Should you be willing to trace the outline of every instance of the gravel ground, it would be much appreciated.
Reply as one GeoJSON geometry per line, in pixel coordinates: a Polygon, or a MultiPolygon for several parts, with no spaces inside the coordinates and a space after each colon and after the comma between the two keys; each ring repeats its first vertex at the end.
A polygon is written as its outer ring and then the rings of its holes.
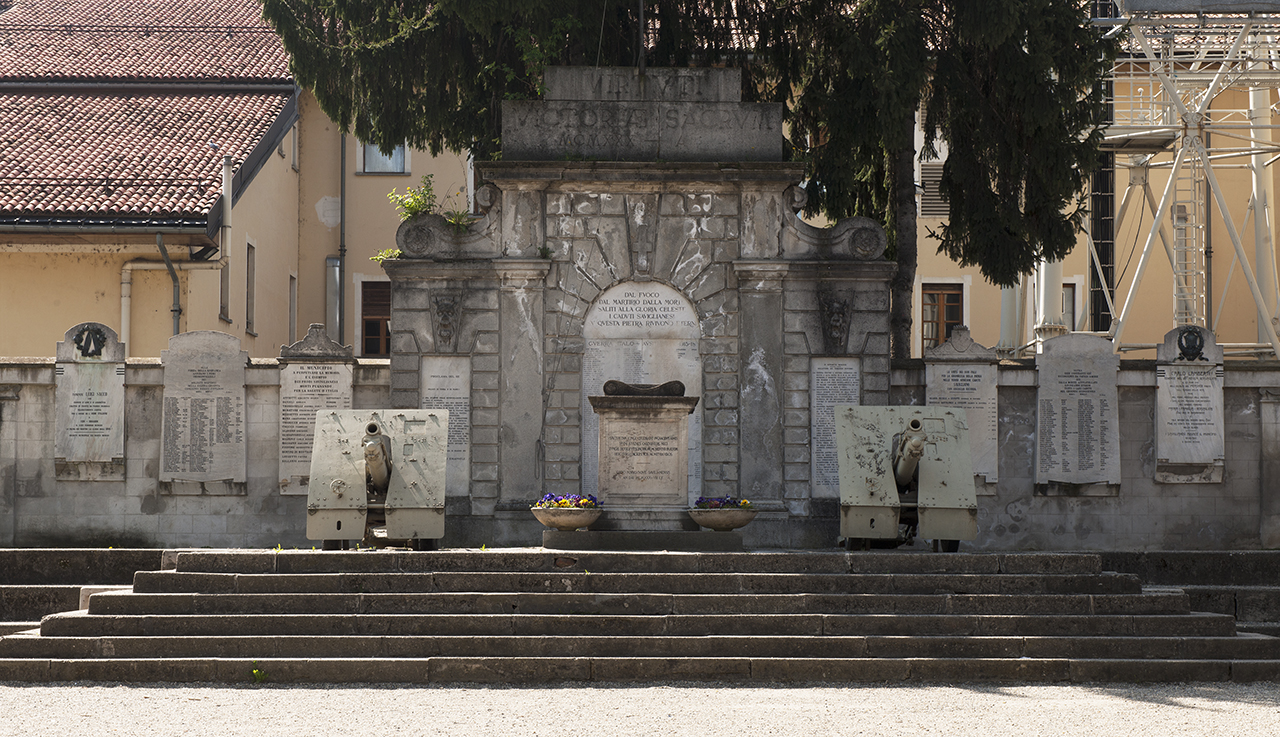
{"type": "Polygon", "coordinates": [[[1147,735],[1164,737],[1280,734],[1280,684],[1065,685],[879,686],[749,687],[715,684],[669,684],[527,688],[505,687],[380,687],[216,686],[89,684],[35,685],[0,683],[0,737],[127,735],[201,735],[269,737],[277,735],[416,735],[588,735],[592,737],[630,737],[634,735],[802,735],[806,737],[865,735],[962,735],[1003,736],[1147,735]]]}

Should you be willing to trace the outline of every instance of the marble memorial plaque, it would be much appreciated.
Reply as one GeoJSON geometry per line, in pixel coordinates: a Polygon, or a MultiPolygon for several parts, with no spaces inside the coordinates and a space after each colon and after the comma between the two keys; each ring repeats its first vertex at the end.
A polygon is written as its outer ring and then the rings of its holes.
{"type": "Polygon", "coordinates": [[[970,446],[973,457],[974,474],[985,477],[985,483],[992,484],[998,482],[997,441],[997,366],[993,364],[926,363],[927,405],[962,408],[966,410],[970,446]]]}
{"type": "Polygon", "coordinates": [[[64,340],[58,343],[55,370],[56,408],[55,459],[73,463],[108,463],[124,459],[125,351],[110,327],[97,323],[81,323],[67,332],[64,340]]]}
{"type": "Polygon", "coordinates": [[[1113,351],[1111,342],[1101,337],[1082,334],[1071,334],[1047,340],[1036,362],[1038,374],[1036,484],[1102,484],[1119,485],[1121,481],[1117,380],[1119,359],[1113,351]]]}
{"type": "Polygon", "coordinates": [[[470,356],[424,356],[421,361],[420,376],[421,409],[442,409],[448,411],[446,489],[447,496],[467,496],[469,492],[470,468],[470,399],[471,395],[470,356]]]}
{"type": "Polygon", "coordinates": [[[164,365],[164,387],[160,481],[224,482],[243,483],[246,477],[245,372],[247,353],[240,350],[240,341],[233,336],[214,331],[194,331],[170,337],[169,349],[161,352],[164,365]]]}
{"type": "Polygon", "coordinates": [[[1224,408],[1224,374],[1222,349],[1217,344],[1211,331],[1195,326],[1183,326],[1170,331],[1157,349],[1155,433],[1156,467],[1155,480],[1160,483],[1222,483],[1225,471],[1224,408]]]}
{"type": "Polygon", "coordinates": [[[609,507],[635,507],[684,506],[686,502],[679,476],[687,465],[685,455],[687,449],[681,447],[684,436],[684,418],[664,421],[634,421],[614,419],[607,423],[600,460],[609,482],[605,495],[609,507]]]}
{"type": "Polygon", "coordinates": [[[840,405],[860,405],[860,359],[856,357],[815,357],[810,359],[810,380],[811,460],[812,495],[816,498],[837,498],[840,492],[838,453],[835,423],[835,406],[840,405]]]}
{"type": "Polygon", "coordinates": [[[281,369],[279,436],[279,471],[282,481],[281,494],[307,494],[307,489],[302,480],[309,476],[317,411],[327,409],[351,409],[353,366],[344,362],[327,362],[323,363],[287,363],[281,369]]]}
{"type": "Polygon", "coordinates": [[[983,489],[986,485],[998,483],[998,356],[996,352],[973,341],[967,326],[956,326],[947,342],[925,351],[926,379],[926,405],[965,409],[974,474],[978,477],[979,493],[994,493],[994,489],[983,489]]]}
{"type": "Polygon", "coordinates": [[[1224,460],[1224,420],[1223,391],[1224,371],[1221,364],[1198,364],[1177,364],[1157,367],[1156,439],[1158,462],[1174,464],[1207,464],[1224,460]]]}
{"type": "MultiPolygon", "coordinates": [[[[599,418],[588,401],[589,396],[603,394],[603,384],[611,379],[634,383],[661,383],[673,380],[683,381],[687,396],[702,396],[702,367],[699,352],[699,330],[695,309],[677,290],[657,282],[641,283],[628,282],[614,286],[600,295],[587,313],[584,329],[586,347],[582,372],[582,461],[581,481],[583,494],[596,494],[598,489],[599,455],[599,418]]],[[[688,490],[690,497],[699,496],[701,489],[701,456],[702,422],[700,405],[688,418],[688,490]]]]}

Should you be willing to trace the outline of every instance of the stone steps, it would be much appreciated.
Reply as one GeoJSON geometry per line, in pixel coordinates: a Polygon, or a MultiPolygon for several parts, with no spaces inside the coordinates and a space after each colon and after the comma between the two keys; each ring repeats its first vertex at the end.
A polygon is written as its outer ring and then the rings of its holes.
{"type": "Polygon", "coordinates": [[[78,608],[81,587],[68,585],[11,585],[0,585],[0,622],[27,621],[37,620],[46,615],[78,608]]]}
{"type": "Polygon", "coordinates": [[[587,636],[613,635],[646,636],[754,636],[947,635],[970,636],[1140,636],[1227,637],[1235,635],[1234,620],[1226,615],[1201,613],[1145,615],[1029,615],[886,614],[854,615],[830,614],[773,615],[714,614],[704,615],[603,615],[469,614],[401,615],[333,614],[163,615],[91,615],[81,610],[47,617],[41,623],[41,636],[54,638],[73,637],[249,635],[370,636],[452,635],[587,636]]]}
{"type": "Polygon", "coordinates": [[[270,574],[196,573],[163,571],[137,573],[133,589],[137,593],[281,594],[286,593],[367,593],[536,592],[579,593],[622,593],[640,590],[651,593],[746,594],[977,594],[1026,595],[1063,594],[1139,594],[1143,589],[1137,576],[1114,574],[1013,574],[999,575],[964,573],[914,574],[706,573],[490,572],[423,573],[346,573],[270,574]]]}
{"type": "Polygon", "coordinates": [[[306,658],[0,659],[0,681],[53,682],[84,681],[241,683],[468,683],[533,684],[584,682],[725,681],[770,685],[805,682],[877,683],[890,682],[1021,682],[1025,683],[1168,682],[1248,682],[1280,679],[1280,660],[1180,659],[901,658],[591,658],[455,657],[388,659],[360,658],[306,658]]]}
{"type": "Polygon", "coordinates": [[[1280,660],[1280,639],[1261,636],[1220,637],[934,636],[815,636],[745,635],[681,636],[493,636],[489,635],[393,636],[329,636],[291,635],[165,637],[51,638],[28,635],[0,641],[0,659],[13,658],[359,658],[395,659],[443,657],[582,657],[885,658],[1063,658],[1280,660]]]}
{"type": "Polygon", "coordinates": [[[408,594],[95,594],[89,600],[90,615],[165,614],[460,614],[539,614],[594,615],[607,614],[690,615],[723,613],[746,614],[1043,614],[1047,615],[1130,614],[1181,614],[1189,611],[1186,594],[1176,590],[1145,594],[1003,595],[987,594],[811,594],[513,593],[467,592],[408,594]]]}
{"type": "Polygon", "coordinates": [[[89,595],[87,609],[46,616],[38,631],[0,637],[0,679],[17,672],[22,680],[250,681],[255,667],[270,680],[289,682],[511,682],[653,680],[852,681],[899,680],[1250,680],[1280,676],[1280,638],[1237,634],[1233,616],[1193,611],[1187,593],[1174,587],[1143,588],[1137,576],[1103,573],[1098,556],[1085,554],[938,555],[911,553],[659,553],[516,550],[512,551],[376,552],[234,551],[184,552],[176,555],[176,570],[137,573],[132,591],[106,591],[89,595]]]}

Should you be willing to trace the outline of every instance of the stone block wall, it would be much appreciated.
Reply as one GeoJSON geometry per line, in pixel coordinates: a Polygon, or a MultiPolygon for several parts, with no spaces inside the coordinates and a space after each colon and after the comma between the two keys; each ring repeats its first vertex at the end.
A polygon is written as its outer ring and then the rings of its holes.
{"type": "MultiPolygon", "coordinates": [[[[314,543],[305,539],[306,496],[281,495],[278,452],[280,404],[280,370],[274,359],[254,359],[246,372],[246,481],[243,495],[167,495],[159,481],[164,366],[156,359],[129,359],[125,376],[125,471],[124,480],[58,480],[54,468],[55,408],[54,361],[38,359],[0,363],[0,546],[37,547],[127,546],[138,547],[311,547],[314,543]]],[[[353,403],[356,408],[387,407],[390,398],[387,360],[361,360],[354,371],[353,403]]]]}
{"type": "MultiPolygon", "coordinates": [[[[1262,418],[1265,394],[1280,376],[1273,368],[1258,368],[1256,362],[1227,362],[1224,396],[1225,478],[1221,484],[1167,484],[1155,482],[1155,362],[1122,360],[1118,381],[1122,483],[1114,496],[1047,496],[1035,485],[1037,374],[1031,361],[1005,361],[1000,364],[998,398],[999,483],[988,488],[995,493],[979,496],[979,538],[963,547],[982,550],[1180,550],[1254,549],[1271,545],[1259,534],[1268,504],[1275,504],[1278,493],[1262,478],[1269,459],[1280,459],[1280,438],[1264,438],[1262,418]]],[[[925,398],[924,371],[921,361],[894,362],[894,404],[922,404],[925,398]]]]}

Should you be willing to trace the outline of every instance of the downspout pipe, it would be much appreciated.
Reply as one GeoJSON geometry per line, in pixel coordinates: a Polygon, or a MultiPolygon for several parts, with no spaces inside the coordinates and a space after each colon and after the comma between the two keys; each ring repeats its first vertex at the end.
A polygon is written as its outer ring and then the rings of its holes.
{"type": "Polygon", "coordinates": [[[157,232],[156,239],[158,248],[171,278],[173,295],[173,303],[171,309],[173,325],[173,335],[178,335],[180,331],[180,318],[182,311],[180,299],[180,283],[172,261],[163,242],[163,235],[157,232]]]}
{"type": "Polygon", "coordinates": [[[174,271],[218,270],[226,267],[228,260],[225,255],[217,261],[181,261],[168,263],[145,259],[136,259],[123,264],[121,274],[121,320],[120,341],[128,347],[131,334],[131,291],[134,271],[141,270],[153,271],[168,270],[172,276],[174,271]]]}
{"type": "Polygon", "coordinates": [[[345,262],[346,256],[345,229],[346,223],[345,214],[346,196],[346,133],[341,133],[340,160],[340,219],[338,277],[338,344],[345,344],[346,305],[345,300],[345,262]]]}

